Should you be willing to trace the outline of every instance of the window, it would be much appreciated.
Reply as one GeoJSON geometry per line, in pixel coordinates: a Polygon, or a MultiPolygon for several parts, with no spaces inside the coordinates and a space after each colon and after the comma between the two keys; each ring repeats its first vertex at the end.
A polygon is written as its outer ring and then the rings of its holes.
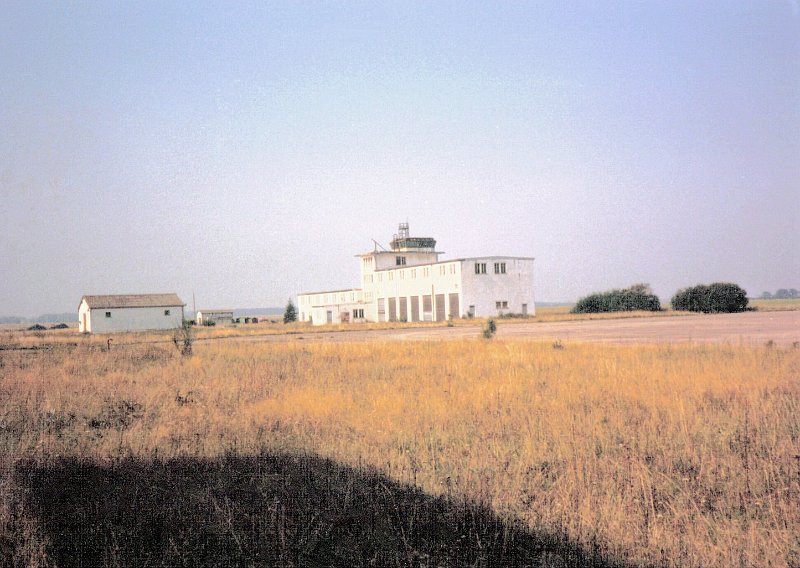
{"type": "Polygon", "coordinates": [[[411,277],[412,279],[416,279],[416,269],[411,269],[411,277]]]}
{"type": "Polygon", "coordinates": [[[111,313],[112,312],[108,311],[104,313],[106,318],[111,318],[111,313]]]}
{"type": "Polygon", "coordinates": [[[475,263],[475,274],[486,274],[486,263],[475,263]]]}
{"type": "Polygon", "coordinates": [[[440,275],[444,275],[446,271],[446,269],[444,265],[440,265],[442,266],[439,266],[439,273],[440,275]]]}
{"type": "Polygon", "coordinates": [[[450,271],[449,269],[450,274],[455,274],[456,270],[455,271],[456,266],[455,264],[451,264],[450,267],[450,271]]]}
{"type": "Polygon", "coordinates": [[[423,276],[425,277],[429,277],[430,273],[429,272],[429,268],[425,267],[424,269],[423,267],[423,276]]]}
{"type": "Polygon", "coordinates": [[[406,265],[406,257],[402,256],[397,256],[396,259],[396,265],[398,266],[402,266],[406,265]]]}
{"type": "Polygon", "coordinates": [[[169,309],[165,309],[164,311],[164,315],[167,316],[171,315],[170,314],[170,310],[169,309]]]}
{"type": "Polygon", "coordinates": [[[356,319],[363,319],[364,317],[364,310],[362,309],[354,309],[353,312],[353,318],[356,319]]]}
{"type": "Polygon", "coordinates": [[[506,272],[506,263],[494,263],[494,270],[495,274],[505,274],[506,272]]]}
{"type": "Polygon", "coordinates": [[[496,301],[496,309],[507,309],[508,307],[508,302],[506,301],[496,301]]]}

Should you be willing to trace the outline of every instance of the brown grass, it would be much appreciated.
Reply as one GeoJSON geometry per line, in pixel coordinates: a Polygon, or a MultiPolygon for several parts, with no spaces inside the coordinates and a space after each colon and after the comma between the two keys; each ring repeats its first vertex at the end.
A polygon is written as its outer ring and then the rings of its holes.
{"type": "Polygon", "coordinates": [[[685,345],[653,346],[563,345],[495,340],[454,342],[267,344],[245,342],[195,343],[195,356],[182,359],[171,345],[131,345],[106,352],[82,343],[74,348],[30,352],[0,352],[0,470],[0,540],[19,539],[29,560],[44,555],[33,520],[22,515],[11,473],[23,460],[45,463],[61,457],[106,462],[117,459],[216,458],[229,454],[252,456],[264,452],[317,454],[348,466],[372,466],[396,481],[413,484],[432,496],[457,495],[487,506],[504,518],[520,520],[532,530],[566,535],[572,542],[631,563],[676,566],[793,566],[800,561],[800,349],[770,347],[685,345]]]}

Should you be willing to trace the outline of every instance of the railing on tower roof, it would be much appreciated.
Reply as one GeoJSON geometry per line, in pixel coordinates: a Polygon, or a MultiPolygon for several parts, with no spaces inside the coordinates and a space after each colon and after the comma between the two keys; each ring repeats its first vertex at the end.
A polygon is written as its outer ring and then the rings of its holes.
{"type": "Polygon", "coordinates": [[[402,250],[417,249],[415,250],[426,249],[435,250],[436,240],[428,237],[410,237],[409,228],[409,224],[407,223],[400,223],[398,233],[394,235],[393,239],[390,244],[391,249],[395,251],[402,250]]]}

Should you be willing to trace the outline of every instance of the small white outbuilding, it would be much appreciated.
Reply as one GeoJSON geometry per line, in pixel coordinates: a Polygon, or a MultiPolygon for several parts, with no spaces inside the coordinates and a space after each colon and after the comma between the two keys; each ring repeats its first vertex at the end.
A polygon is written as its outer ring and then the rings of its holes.
{"type": "Polygon", "coordinates": [[[79,331],[85,333],[103,333],[135,331],[173,329],[182,327],[184,304],[176,293],[166,294],[106,295],[84,295],[79,305],[79,331]]]}
{"type": "Polygon", "coordinates": [[[229,325],[233,323],[233,309],[205,309],[197,312],[196,317],[196,321],[197,325],[229,325]]]}

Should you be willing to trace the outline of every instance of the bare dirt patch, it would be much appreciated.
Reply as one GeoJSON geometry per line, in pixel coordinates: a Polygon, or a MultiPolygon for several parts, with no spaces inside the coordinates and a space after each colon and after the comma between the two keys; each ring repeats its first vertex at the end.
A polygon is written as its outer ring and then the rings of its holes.
{"type": "MultiPolygon", "coordinates": [[[[748,312],[736,314],[707,314],[678,317],[652,317],[504,324],[503,320],[498,321],[497,338],[614,343],[738,343],[755,344],[771,342],[777,345],[790,345],[800,341],[800,311],[784,311],[780,312],[748,312]]],[[[384,330],[358,330],[257,337],[252,340],[283,341],[354,341],[397,340],[450,340],[470,338],[481,339],[478,325],[434,328],[403,328],[384,330]]]]}

